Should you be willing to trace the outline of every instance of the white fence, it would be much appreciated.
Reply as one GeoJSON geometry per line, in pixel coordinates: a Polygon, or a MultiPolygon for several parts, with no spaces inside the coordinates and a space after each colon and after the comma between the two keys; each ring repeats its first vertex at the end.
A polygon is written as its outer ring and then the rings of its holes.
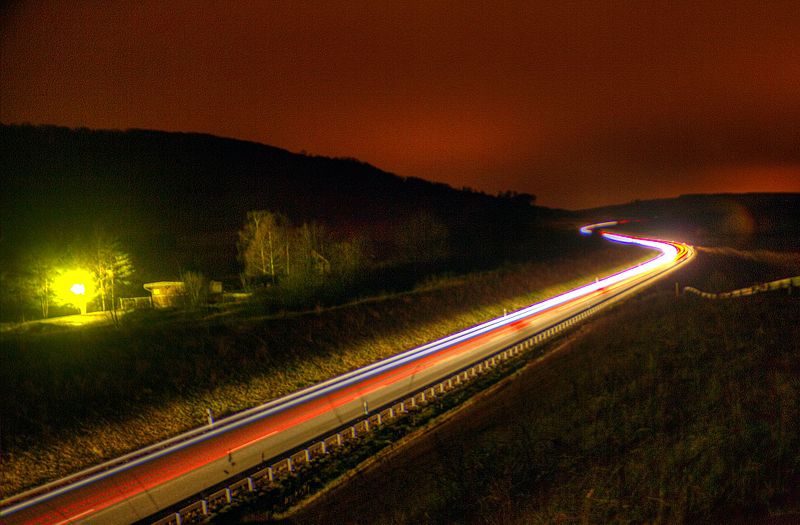
{"type": "Polygon", "coordinates": [[[692,287],[685,287],[683,291],[709,299],[723,299],[740,297],[753,295],[759,293],[784,289],[788,289],[790,294],[793,288],[800,287],[800,276],[796,276],[765,283],[754,285],[750,287],[738,289],[728,292],[716,293],[704,292],[692,287]]]}

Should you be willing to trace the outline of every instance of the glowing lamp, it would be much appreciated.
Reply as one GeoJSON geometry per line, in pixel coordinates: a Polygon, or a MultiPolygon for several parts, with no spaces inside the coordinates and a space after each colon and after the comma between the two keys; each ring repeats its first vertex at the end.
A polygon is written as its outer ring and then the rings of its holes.
{"type": "Polygon", "coordinates": [[[81,310],[81,314],[87,313],[87,303],[94,297],[95,292],[91,273],[83,269],[77,268],[63,270],[54,283],[53,289],[56,297],[56,300],[63,304],[71,304],[77,307],[81,310]]]}

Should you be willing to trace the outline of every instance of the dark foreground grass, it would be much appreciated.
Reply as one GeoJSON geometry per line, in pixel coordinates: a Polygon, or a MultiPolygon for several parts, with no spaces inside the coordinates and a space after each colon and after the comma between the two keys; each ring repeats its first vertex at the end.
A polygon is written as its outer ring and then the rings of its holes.
{"type": "Polygon", "coordinates": [[[299,523],[381,523],[621,523],[748,522],[769,515],[796,512],[800,474],[800,297],[765,295],[737,301],[706,302],[661,292],[629,301],[597,321],[563,353],[553,357],[547,365],[526,369],[501,391],[448,420],[436,432],[306,508],[291,521],[299,523]]]}

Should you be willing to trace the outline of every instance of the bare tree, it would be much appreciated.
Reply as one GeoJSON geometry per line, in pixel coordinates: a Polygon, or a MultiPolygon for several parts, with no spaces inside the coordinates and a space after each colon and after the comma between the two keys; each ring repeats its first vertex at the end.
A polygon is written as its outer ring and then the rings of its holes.
{"type": "Polygon", "coordinates": [[[182,281],[184,284],[184,288],[188,305],[191,309],[196,309],[207,301],[209,289],[209,285],[208,281],[202,273],[189,271],[182,274],[182,281]]]}
{"type": "Polygon", "coordinates": [[[240,259],[244,265],[244,275],[248,278],[262,279],[268,277],[274,286],[278,275],[288,273],[289,239],[287,221],[282,215],[264,210],[248,212],[246,222],[239,234],[238,250],[240,259]]]}
{"type": "Polygon", "coordinates": [[[97,232],[92,243],[88,257],[88,263],[96,282],[101,301],[101,309],[106,312],[110,308],[116,320],[116,290],[117,284],[125,282],[134,273],[134,267],[130,255],[121,250],[118,240],[97,232]]]}
{"type": "Polygon", "coordinates": [[[29,252],[25,255],[23,268],[18,274],[18,289],[23,295],[35,300],[43,318],[47,318],[55,297],[54,283],[60,274],[58,267],[60,261],[48,248],[40,247],[29,252]]]}
{"type": "Polygon", "coordinates": [[[50,261],[40,258],[36,258],[29,268],[29,285],[33,292],[37,297],[43,318],[47,318],[49,314],[49,307],[54,294],[53,288],[53,284],[58,272],[50,261]]]}

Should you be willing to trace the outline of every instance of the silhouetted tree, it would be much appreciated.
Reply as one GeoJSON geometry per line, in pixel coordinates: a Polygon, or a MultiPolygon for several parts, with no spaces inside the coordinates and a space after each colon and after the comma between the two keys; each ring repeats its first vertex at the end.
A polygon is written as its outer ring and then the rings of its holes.
{"type": "Polygon", "coordinates": [[[286,273],[290,270],[289,262],[290,250],[287,232],[287,219],[281,215],[264,210],[248,211],[246,223],[239,233],[238,251],[240,260],[244,265],[244,275],[247,280],[269,278],[272,284],[276,284],[276,278],[279,273],[286,273]]]}

